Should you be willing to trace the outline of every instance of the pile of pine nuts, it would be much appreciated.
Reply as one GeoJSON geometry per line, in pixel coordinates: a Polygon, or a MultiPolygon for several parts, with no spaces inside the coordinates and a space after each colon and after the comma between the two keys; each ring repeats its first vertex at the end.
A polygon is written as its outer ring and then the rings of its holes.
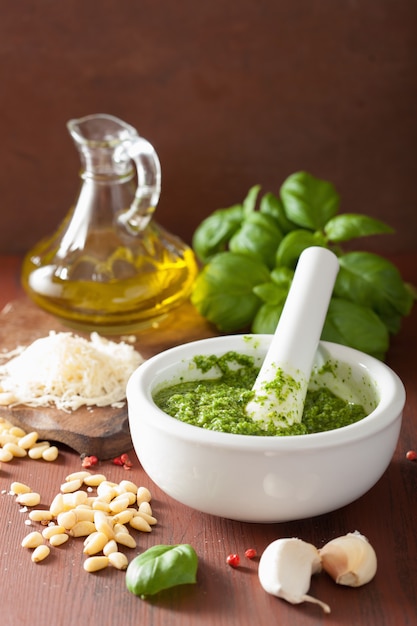
{"type": "Polygon", "coordinates": [[[32,508],[29,514],[30,525],[34,521],[44,527],[42,531],[36,530],[29,533],[22,541],[22,547],[32,549],[32,561],[36,563],[44,560],[51,553],[51,547],[61,546],[71,538],[84,538],[83,552],[87,557],[83,564],[84,570],[88,572],[95,572],[110,566],[120,570],[127,569],[128,559],[119,547],[135,548],[137,544],[134,536],[130,533],[130,529],[149,533],[157,522],[151,507],[151,492],[145,487],[139,487],[128,479],[117,483],[111,482],[102,474],[93,474],[87,471],[80,471],[67,475],[58,492],[46,510],[33,508],[39,505],[42,498],[27,485],[16,482],[12,483],[10,493],[16,495],[17,503],[32,508]],[[97,495],[88,495],[95,490],[97,495]]]}
{"type": "Polygon", "coordinates": [[[55,461],[58,456],[58,448],[47,441],[38,441],[39,436],[37,432],[33,431],[28,433],[21,428],[13,425],[7,420],[0,417],[0,462],[10,462],[14,457],[22,458],[28,456],[32,459],[39,459],[47,461],[55,461]]]}

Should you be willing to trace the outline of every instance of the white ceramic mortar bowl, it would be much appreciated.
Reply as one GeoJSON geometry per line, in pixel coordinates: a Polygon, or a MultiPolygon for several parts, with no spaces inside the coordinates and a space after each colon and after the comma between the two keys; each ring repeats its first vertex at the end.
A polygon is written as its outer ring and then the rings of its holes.
{"type": "Polygon", "coordinates": [[[152,396],[161,387],[185,380],[202,379],[202,375],[191,360],[197,355],[219,355],[232,351],[253,355],[257,364],[261,364],[271,341],[272,335],[234,335],[212,338],[181,345],[158,354],[141,365],[132,375],[127,386],[127,394],[130,430],[134,448],[146,473],[165,493],[180,502],[202,512],[242,521],[257,522],[279,522],[307,518],[335,510],[357,499],[374,486],[389,465],[398,441],[405,398],[404,386],[398,376],[383,363],[359,351],[337,344],[321,342],[312,376],[313,386],[324,359],[337,364],[337,377],[328,372],[320,381],[347,400],[360,402],[369,413],[363,420],[345,427],[315,434],[280,437],[260,437],[217,432],[186,424],[166,414],[155,405],[152,396]]]}

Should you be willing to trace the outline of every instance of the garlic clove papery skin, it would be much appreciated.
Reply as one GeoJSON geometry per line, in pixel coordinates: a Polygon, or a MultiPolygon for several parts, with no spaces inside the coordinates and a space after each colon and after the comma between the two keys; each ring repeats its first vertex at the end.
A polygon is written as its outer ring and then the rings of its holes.
{"type": "Polygon", "coordinates": [[[362,586],[374,578],[377,570],[377,557],[374,549],[366,537],[357,531],[334,539],[329,542],[319,550],[323,568],[338,584],[347,586],[356,587],[362,586]]]}
{"type": "Polygon", "coordinates": [[[269,544],[261,556],[258,570],[258,574],[261,585],[267,593],[281,598],[293,604],[298,604],[306,601],[320,605],[327,614],[331,611],[328,605],[306,594],[310,588],[311,576],[321,570],[321,561],[319,552],[315,546],[296,538],[281,538],[269,544]]]}

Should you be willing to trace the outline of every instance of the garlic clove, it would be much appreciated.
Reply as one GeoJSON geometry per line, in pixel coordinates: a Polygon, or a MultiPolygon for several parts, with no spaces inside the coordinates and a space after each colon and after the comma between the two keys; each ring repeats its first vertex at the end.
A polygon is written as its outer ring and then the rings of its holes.
{"type": "Polygon", "coordinates": [[[323,569],[339,584],[354,587],[362,586],[372,580],[376,573],[377,567],[377,559],[374,548],[371,545],[366,537],[357,531],[334,539],[323,546],[319,551],[323,569]]]}
{"type": "Polygon", "coordinates": [[[321,561],[319,552],[316,547],[297,538],[281,538],[269,544],[261,556],[258,570],[258,574],[261,585],[266,592],[283,599],[293,604],[298,604],[304,602],[310,602],[320,605],[326,614],[331,612],[328,605],[307,594],[309,589],[312,575],[317,572],[321,571],[321,561]]]}

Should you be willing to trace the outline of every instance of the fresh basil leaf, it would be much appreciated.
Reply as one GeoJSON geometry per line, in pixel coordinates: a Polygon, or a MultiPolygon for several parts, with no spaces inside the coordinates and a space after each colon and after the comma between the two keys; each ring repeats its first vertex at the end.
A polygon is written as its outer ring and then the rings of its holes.
{"type": "Polygon", "coordinates": [[[299,227],[289,220],[286,215],[282,202],[277,196],[272,193],[265,193],[260,202],[260,212],[271,216],[280,230],[284,235],[299,227]]]}
{"type": "Polygon", "coordinates": [[[378,220],[365,215],[355,214],[341,214],[330,219],[327,223],[324,228],[325,233],[329,240],[336,242],[348,241],[354,238],[379,234],[393,233],[393,228],[378,220]]]}
{"type": "Polygon", "coordinates": [[[288,294],[288,289],[280,287],[279,285],[273,282],[263,283],[264,284],[256,285],[253,289],[254,293],[264,302],[275,306],[284,302],[288,294]]]}
{"type": "Polygon", "coordinates": [[[280,286],[280,287],[288,292],[294,276],[294,270],[286,267],[277,267],[272,270],[270,275],[273,282],[280,286]]]}
{"type": "Polygon", "coordinates": [[[386,259],[375,254],[367,252],[350,252],[339,257],[340,269],[334,288],[334,294],[339,297],[346,298],[366,307],[373,309],[384,322],[391,333],[398,332],[402,316],[408,315],[413,305],[413,299],[412,295],[404,283],[396,266],[386,259]]]}
{"type": "Polygon", "coordinates": [[[202,270],[195,282],[191,298],[193,304],[201,315],[216,326],[221,331],[230,332],[244,328],[251,323],[260,305],[261,301],[252,290],[255,286],[269,281],[269,272],[267,267],[250,256],[231,252],[222,252],[215,256],[202,270]]]}
{"type": "Polygon", "coordinates": [[[248,215],[254,211],[256,207],[257,200],[261,186],[256,184],[255,186],[251,187],[247,195],[242,204],[244,213],[246,215],[248,215]]]}
{"type": "Polygon", "coordinates": [[[340,298],[332,297],[329,306],[321,338],[325,340],[349,346],[374,356],[382,361],[389,346],[389,334],[385,325],[374,311],[369,308],[348,300],[340,298]]]}
{"type": "Polygon", "coordinates": [[[242,205],[235,205],[226,209],[220,209],[214,212],[200,223],[194,233],[192,243],[193,248],[198,258],[205,263],[215,254],[226,249],[229,240],[240,226],[244,215],[244,210],[242,205]]]}
{"type": "Polygon", "coordinates": [[[265,303],[258,310],[255,316],[251,327],[251,331],[256,334],[274,334],[283,309],[284,303],[277,305],[265,303]]]}
{"type": "Polygon", "coordinates": [[[291,175],[285,180],[281,187],[280,194],[283,203],[287,218],[299,226],[315,231],[324,229],[325,224],[338,212],[340,200],[339,196],[333,184],[329,182],[319,179],[306,172],[301,171],[291,175]]]}
{"type": "Polygon", "coordinates": [[[193,547],[188,544],[179,544],[175,545],[157,545],[150,548],[138,556],[130,562],[126,571],[126,583],[128,590],[138,596],[144,597],[155,594],[161,591],[178,585],[195,583],[198,564],[198,557],[193,547]]]}
{"type": "Polygon", "coordinates": [[[230,251],[237,253],[250,254],[271,268],[275,265],[275,260],[276,250],[283,236],[279,229],[271,216],[258,212],[253,212],[245,218],[240,228],[231,238],[229,244],[230,251]]]}
{"type": "Polygon", "coordinates": [[[326,241],[323,235],[319,232],[313,232],[303,229],[298,229],[290,232],[283,238],[278,247],[276,254],[276,265],[290,268],[294,268],[302,251],[311,246],[316,246],[327,247],[326,241]]]}

